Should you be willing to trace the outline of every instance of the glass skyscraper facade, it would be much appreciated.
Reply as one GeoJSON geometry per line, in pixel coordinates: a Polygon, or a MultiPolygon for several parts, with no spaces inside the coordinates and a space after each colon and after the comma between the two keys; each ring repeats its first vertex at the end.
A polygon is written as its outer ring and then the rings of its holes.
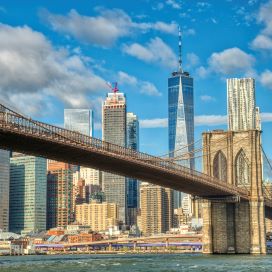
{"type": "Polygon", "coordinates": [[[9,196],[10,176],[10,152],[5,150],[0,150],[0,230],[4,231],[8,231],[9,227],[9,196]]]}
{"type": "Polygon", "coordinates": [[[16,155],[10,159],[10,220],[9,225],[12,232],[25,234],[31,232],[38,232],[46,229],[46,192],[47,188],[46,172],[47,170],[46,159],[32,156],[16,155]]]}
{"type": "MultiPolygon", "coordinates": [[[[103,141],[105,141],[122,146],[126,146],[127,137],[126,136],[126,99],[124,93],[108,93],[107,97],[103,104],[102,115],[102,135],[103,141]]],[[[116,175],[111,173],[103,172],[103,181],[102,185],[104,193],[105,193],[106,201],[110,203],[116,203],[118,207],[119,220],[125,223],[127,216],[126,178],[121,176],[116,175]]]]}
{"type": "MultiPolygon", "coordinates": [[[[193,84],[193,79],[188,72],[183,72],[181,69],[177,72],[173,72],[171,77],[168,80],[168,115],[169,137],[169,156],[175,158],[175,162],[189,168],[194,169],[194,158],[188,158],[185,154],[192,152],[194,148],[194,107],[193,84]]],[[[175,191],[174,194],[174,207],[176,208],[181,207],[181,203],[183,195],[182,193],[175,191]]]]}
{"type": "MultiPolygon", "coordinates": [[[[139,205],[138,200],[139,202],[139,187],[138,180],[136,179],[131,178],[127,178],[127,197],[128,219],[128,225],[135,225],[137,220],[137,209],[139,205]]],[[[134,114],[130,112],[128,113],[127,114],[127,147],[137,151],[139,150],[139,124],[138,117],[134,114]]]]}
{"type": "Polygon", "coordinates": [[[64,109],[64,127],[67,129],[79,132],[85,135],[92,136],[93,136],[93,111],[88,109],[64,109]]]}

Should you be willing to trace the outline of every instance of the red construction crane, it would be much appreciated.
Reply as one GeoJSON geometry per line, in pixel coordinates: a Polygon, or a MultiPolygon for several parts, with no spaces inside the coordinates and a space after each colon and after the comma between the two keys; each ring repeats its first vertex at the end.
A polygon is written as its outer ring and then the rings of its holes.
{"type": "Polygon", "coordinates": [[[115,93],[117,93],[119,91],[118,86],[118,82],[112,82],[114,83],[106,82],[107,86],[115,93]]]}

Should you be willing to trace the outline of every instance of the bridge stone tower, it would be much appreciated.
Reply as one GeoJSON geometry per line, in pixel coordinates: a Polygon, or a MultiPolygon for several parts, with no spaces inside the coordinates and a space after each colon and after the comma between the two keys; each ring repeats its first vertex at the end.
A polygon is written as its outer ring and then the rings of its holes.
{"type": "Polygon", "coordinates": [[[229,131],[225,131],[217,131],[207,132],[203,133],[203,167],[204,173],[218,178],[225,182],[248,190],[249,194],[249,201],[242,200],[237,202],[229,201],[227,197],[215,200],[204,200],[202,204],[203,228],[203,249],[205,253],[243,253],[262,254],[266,253],[265,228],[265,216],[264,201],[262,185],[262,163],[260,139],[261,132],[258,130],[238,131],[240,132],[229,131]]]}

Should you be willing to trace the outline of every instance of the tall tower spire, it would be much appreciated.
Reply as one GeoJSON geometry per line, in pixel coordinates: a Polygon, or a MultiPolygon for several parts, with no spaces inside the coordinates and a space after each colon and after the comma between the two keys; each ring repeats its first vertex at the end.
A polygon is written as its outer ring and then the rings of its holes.
{"type": "Polygon", "coordinates": [[[179,59],[178,61],[179,65],[178,70],[181,71],[182,71],[182,51],[181,53],[182,48],[181,45],[182,47],[181,34],[181,29],[179,25],[178,29],[179,43],[179,59]]]}

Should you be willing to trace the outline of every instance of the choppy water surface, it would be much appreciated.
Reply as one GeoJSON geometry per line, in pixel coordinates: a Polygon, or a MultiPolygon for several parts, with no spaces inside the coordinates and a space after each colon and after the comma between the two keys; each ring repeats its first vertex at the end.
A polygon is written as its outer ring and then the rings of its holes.
{"type": "Polygon", "coordinates": [[[157,271],[155,272],[198,271],[205,271],[210,272],[215,271],[226,272],[235,271],[240,272],[244,271],[249,272],[267,271],[272,272],[272,255],[262,256],[252,256],[244,255],[222,256],[188,255],[180,254],[178,255],[92,255],[86,255],[32,256],[0,257],[0,271],[3,272],[51,272],[81,272],[94,271],[98,272],[111,271],[127,271],[132,272],[137,271],[149,272],[157,271]]]}

